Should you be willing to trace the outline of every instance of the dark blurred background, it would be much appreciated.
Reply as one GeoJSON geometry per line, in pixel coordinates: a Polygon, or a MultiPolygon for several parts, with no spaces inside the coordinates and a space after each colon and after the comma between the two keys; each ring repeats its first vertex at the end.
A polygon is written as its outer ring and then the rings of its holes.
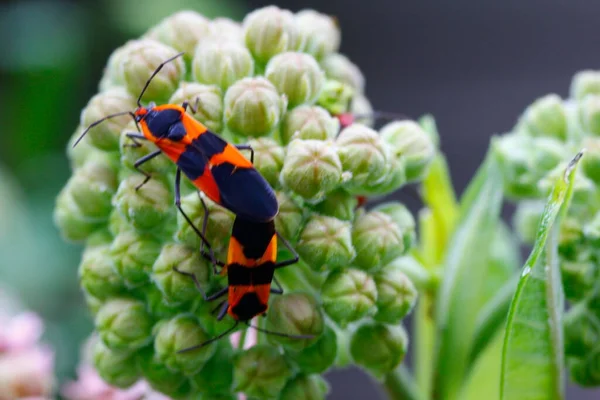
{"type": "MultiPolygon", "coordinates": [[[[359,65],[367,79],[367,94],[376,109],[395,111],[414,117],[430,112],[436,117],[442,140],[442,148],[448,158],[457,190],[461,192],[484,156],[491,135],[509,130],[522,110],[536,98],[551,91],[566,97],[572,75],[578,70],[600,68],[599,33],[600,2],[573,0],[566,2],[543,0],[488,2],[469,0],[408,2],[395,0],[278,0],[276,5],[296,11],[306,7],[337,16],[342,28],[342,52],[359,65]]],[[[78,349],[74,345],[89,332],[90,324],[76,285],[76,267],[80,248],[63,244],[51,220],[54,198],[70,174],[63,148],[79,122],[79,112],[96,91],[103,67],[111,51],[176,10],[190,7],[210,17],[225,15],[239,20],[248,10],[272,3],[268,1],[234,0],[171,0],[33,1],[0,2],[0,139],[0,284],[12,287],[28,305],[43,315],[48,322],[47,336],[58,350],[58,375],[71,376],[78,349]]],[[[331,399],[377,398],[377,393],[369,378],[356,371],[338,371],[328,374],[332,385],[331,399]]],[[[600,392],[569,387],[569,399],[598,399],[600,392]]]]}

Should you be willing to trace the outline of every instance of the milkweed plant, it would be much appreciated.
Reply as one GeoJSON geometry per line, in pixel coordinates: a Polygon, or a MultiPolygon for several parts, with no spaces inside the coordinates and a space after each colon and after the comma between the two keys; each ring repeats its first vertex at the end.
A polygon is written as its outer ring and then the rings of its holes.
{"type": "MultiPolygon", "coordinates": [[[[598,280],[600,223],[600,72],[586,71],[575,75],[569,100],[550,94],[530,104],[511,133],[495,136],[481,166],[460,199],[454,192],[433,117],[391,121],[375,130],[373,111],[365,93],[365,78],[356,64],[338,51],[342,35],[334,18],[309,9],[295,13],[272,6],[250,12],[241,23],[223,18],[211,20],[191,10],[169,16],[138,39],[127,42],[110,55],[97,94],[88,101],[67,150],[73,174],[58,196],[53,218],[65,239],[85,245],[78,271],[81,288],[95,323],[95,336],[83,374],[117,390],[131,390],[174,399],[324,399],[330,390],[322,374],[336,367],[359,366],[383,386],[391,399],[564,399],[567,370],[573,382],[585,386],[600,385],[600,298],[598,280]],[[199,104],[193,117],[231,143],[252,145],[255,166],[275,190],[280,208],[275,228],[299,252],[301,262],[275,272],[286,293],[271,296],[268,312],[252,322],[265,329],[313,338],[298,340],[252,331],[243,324],[232,340],[223,339],[184,354],[177,351],[204,342],[232,326],[231,316],[218,322],[213,312],[214,304],[204,301],[192,280],[173,269],[193,273],[209,294],[228,284],[201,255],[199,238],[173,205],[175,165],[162,155],[143,165],[153,177],[137,191],[144,176],[134,169],[135,160],[157,149],[149,142],[135,148],[123,133],[137,129],[129,115],[113,118],[93,128],[75,148],[71,146],[87,125],[109,114],[135,109],[137,96],[158,64],[182,51],[186,54],[163,68],[149,86],[141,102],[199,104]],[[390,195],[416,189],[423,205],[416,215],[390,195]],[[513,229],[500,218],[504,199],[516,204],[513,229]],[[533,246],[528,260],[522,265],[520,243],[533,246]],[[410,346],[413,354],[410,368],[402,363],[410,346]],[[355,115],[353,124],[341,123],[340,115],[355,115]],[[412,315],[410,335],[405,326],[406,316],[412,315]]],[[[219,259],[225,259],[234,216],[184,181],[182,207],[198,227],[205,217],[200,198],[208,203],[207,237],[219,259]]],[[[72,383],[68,393],[85,392],[85,385],[72,383]]],[[[280,249],[278,258],[291,257],[286,249],[280,249]]]]}

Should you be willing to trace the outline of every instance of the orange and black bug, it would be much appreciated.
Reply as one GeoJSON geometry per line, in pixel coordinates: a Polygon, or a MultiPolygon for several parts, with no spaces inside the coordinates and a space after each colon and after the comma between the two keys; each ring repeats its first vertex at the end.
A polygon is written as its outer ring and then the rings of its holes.
{"type": "MultiPolygon", "coordinates": [[[[232,327],[208,341],[192,347],[180,350],[180,352],[191,351],[226,336],[236,328],[240,322],[245,323],[250,327],[268,334],[300,339],[311,339],[313,335],[292,335],[270,331],[249,324],[252,318],[263,314],[267,311],[270,294],[283,294],[283,289],[274,276],[275,270],[297,263],[300,257],[292,247],[275,229],[274,221],[262,222],[253,222],[240,217],[236,217],[233,227],[228,249],[227,264],[217,260],[218,265],[222,267],[221,274],[227,274],[229,285],[208,297],[193,274],[177,270],[176,271],[191,278],[206,301],[212,301],[220,299],[227,295],[227,298],[221,301],[215,310],[219,311],[217,319],[222,320],[228,313],[236,322],[232,327]],[[277,262],[277,246],[278,238],[293,255],[291,259],[277,262]],[[273,281],[277,288],[270,286],[273,281]]],[[[208,254],[202,254],[208,258],[208,254]]]]}
{"type": "Polygon", "coordinates": [[[188,107],[195,113],[198,105],[198,100],[194,106],[185,101],[182,105],[168,104],[157,106],[152,102],[145,108],[141,103],[142,97],[152,80],[166,64],[183,55],[180,53],[159,65],[147,81],[137,100],[138,109],[131,111],[126,111],[109,115],[91,124],[79,137],[74,146],[86,135],[89,130],[107,119],[122,115],[131,115],[139,131],[125,133],[133,142],[132,146],[140,146],[139,140],[150,140],[160,149],[141,158],[135,162],[134,167],[147,178],[137,187],[138,189],[152,177],[139,166],[163,153],[177,164],[175,188],[175,202],[179,210],[201,238],[204,244],[210,248],[209,243],[192,223],[180,206],[180,181],[182,172],[192,181],[194,185],[216,203],[221,205],[237,215],[252,221],[263,222],[270,221],[278,214],[278,204],[273,190],[267,182],[253,166],[253,149],[248,145],[232,145],[210,131],[202,124],[186,113],[188,107]],[[250,161],[239,150],[251,150],[250,161]]]}

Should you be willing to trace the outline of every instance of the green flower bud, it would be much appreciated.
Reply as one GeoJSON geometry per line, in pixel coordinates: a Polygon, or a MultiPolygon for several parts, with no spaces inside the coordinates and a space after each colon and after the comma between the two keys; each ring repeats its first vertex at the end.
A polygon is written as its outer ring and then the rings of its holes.
{"type": "Polygon", "coordinates": [[[356,196],[349,193],[343,189],[339,189],[333,192],[332,192],[322,201],[314,206],[314,210],[320,214],[333,217],[345,221],[350,221],[354,220],[355,210],[358,205],[358,200],[356,196]]]}
{"type": "Polygon", "coordinates": [[[159,288],[154,283],[150,283],[140,288],[137,288],[136,293],[136,297],[143,299],[146,304],[148,312],[157,320],[162,319],[171,318],[177,315],[181,310],[181,304],[175,303],[169,303],[159,288]]]}
{"type": "MultiPolygon", "coordinates": [[[[365,116],[372,115],[374,111],[371,104],[364,94],[355,93],[349,110],[353,115],[358,116],[365,116]]],[[[354,122],[362,124],[367,126],[372,127],[374,122],[372,118],[364,118],[357,118],[354,122]]]]}
{"type": "Polygon", "coordinates": [[[371,211],[357,217],[354,222],[352,237],[353,244],[357,254],[354,263],[362,269],[367,270],[378,268],[390,262],[405,252],[403,234],[400,228],[389,215],[376,211],[371,211]]]}
{"type": "Polygon", "coordinates": [[[215,395],[231,393],[233,381],[233,366],[231,361],[233,356],[233,351],[230,343],[226,340],[222,340],[217,343],[215,354],[207,361],[202,370],[191,378],[193,387],[199,392],[208,395],[215,395]]]}
{"type": "Polygon", "coordinates": [[[394,155],[404,159],[406,170],[406,178],[410,181],[421,179],[425,174],[429,165],[435,156],[436,151],[435,147],[428,134],[414,121],[395,121],[386,125],[380,130],[381,138],[392,147],[394,155]]]}
{"type": "Polygon", "coordinates": [[[163,294],[167,301],[175,303],[187,302],[201,296],[191,278],[182,274],[174,270],[175,267],[180,271],[194,274],[197,280],[202,284],[206,284],[212,271],[208,261],[201,256],[197,248],[191,248],[184,245],[171,243],[164,246],[161,251],[152,268],[152,280],[163,294]]]}
{"type": "MultiPolygon", "coordinates": [[[[87,128],[93,123],[109,115],[116,113],[136,109],[136,103],[134,97],[122,88],[116,87],[107,90],[96,95],[91,99],[81,113],[80,123],[83,127],[87,128]]],[[[88,142],[91,145],[101,150],[108,151],[117,151],[119,148],[119,140],[122,130],[132,121],[131,116],[127,115],[111,118],[90,129],[83,140],[88,142]]]]}
{"type": "Polygon", "coordinates": [[[152,334],[153,320],[146,311],[144,303],[139,301],[126,298],[113,298],[103,304],[95,318],[95,324],[101,339],[109,348],[121,351],[131,351],[136,350],[148,344],[152,341],[152,334]]]}
{"type": "Polygon", "coordinates": [[[135,45],[138,41],[128,41],[127,43],[113,51],[109,58],[105,67],[103,76],[99,84],[99,91],[103,92],[115,87],[124,86],[125,84],[122,72],[122,63],[124,55],[128,53],[128,48],[135,45]]]}
{"type": "Polygon", "coordinates": [[[597,266],[596,262],[588,259],[572,261],[562,260],[560,264],[565,297],[570,301],[574,302],[582,300],[587,295],[590,293],[596,280],[597,266]]]}
{"type": "Polygon", "coordinates": [[[579,100],[583,99],[586,95],[591,94],[597,95],[600,94],[600,72],[593,70],[584,70],[576,73],[573,77],[570,88],[570,96],[575,99],[579,100]]]}
{"type": "Polygon", "coordinates": [[[549,137],[561,140],[565,140],[567,136],[567,119],[566,112],[563,106],[562,99],[557,94],[550,94],[536,100],[526,109],[519,122],[519,126],[523,127],[527,132],[533,136],[538,136],[549,137]]]}
{"type": "Polygon", "coordinates": [[[109,230],[103,228],[96,231],[90,235],[87,239],[85,243],[86,249],[91,249],[95,247],[104,246],[110,245],[113,241],[113,237],[109,230]]]}
{"type": "Polygon", "coordinates": [[[190,10],[186,10],[175,13],[164,19],[151,29],[146,35],[148,38],[153,39],[175,49],[180,52],[182,51],[187,53],[192,54],[197,43],[211,34],[210,21],[199,13],[190,10]]]}
{"type": "Polygon", "coordinates": [[[140,234],[133,230],[122,230],[115,238],[110,248],[116,269],[120,275],[131,288],[148,282],[150,271],[161,250],[160,242],[148,235],[140,234]]]}
{"type": "Polygon", "coordinates": [[[374,280],[368,275],[362,271],[350,268],[352,269],[339,270],[331,271],[321,289],[322,294],[323,306],[328,315],[343,328],[349,323],[360,319],[375,312],[374,308],[377,297],[377,290],[374,280]]]}
{"type": "Polygon", "coordinates": [[[510,198],[517,199],[539,197],[540,193],[537,184],[540,179],[559,164],[564,157],[564,145],[557,141],[549,138],[532,138],[526,135],[508,134],[500,137],[493,142],[494,150],[499,161],[503,174],[505,192],[510,198]]]}
{"type": "Polygon", "coordinates": [[[315,400],[324,399],[329,391],[329,386],[325,380],[319,375],[308,375],[300,374],[288,381],[281,393],[279,399],[282,400],[315,400]]]}
{"type": "Polygon", "coordinates": [[[103,300],[119,294],[125,291],[125,285],[123,280],[118,274],[114,266],[113,260],[110,255],[110,248],[107,246],[100,246],[88,249],[84,253],[79,268],[79,275],[80,283],[86,292],[101,300],[103,300]]]}
{"type": "Polygon", "coordinates": [[[337,149],[344,170],[352,173],[352,177],[348,184],[350,192],[355,187],[359,188],[368,184],[376,184],[384,180],[386,171],[387,157],[382,139],[377,132],[366,126],[359,124],[353,124],[342,130],[336,141],[337,149]]]}
{"type": "Polygon", "coordinates": [[[273,83],[280,93],[285,94],[288,100],[288,107],[292,108],[305,103],[311,104],[315,102],[323,86],[325,77],[323,72],[314,58],[307,54],[299,52],[285,52],[272,58],[266,66],[265,77],[273,83]]]}
{"type": "Polygon", "coordinates": [[[322,374],[333,365],[336,359],[338,346],[337,341],[337,336],[335,332],[332,328],[326,326],[323,334],[319,337],[315,343],[297,352],[286,348],[286,353],[299,367],[303,372],[307,373],[322,374]]]}
{"type": "Polygon", "coordinates": [[[288,379],[292,374],[290,367],[283,356],[275,347],[266,345],[256,345],[238,355],[234,360],[234,390],[242,392],[248,396],[264,399],[276,398],[282,390],[288,379]]]}
{"type": "Polygon", "coordinates": [[[224,116],[226,125],[232,132],[244,136],[256,137],[265,136],[271,133],[278,125],[284,113],[287,106],[287,102],[284,96],[280,96],[273,84],[264,78],[258,77],[256,78],[244,78],[234,83],[227,91],[224,98],[225,110],[224,116]]]}
{"type": "Polygon", "coordinates": [[[140,352],[138,358],[138,368],[145,380],[149,383],[152,388],[165,394],[172,395],[184,392],[189,386],[186,376],[180,373],[169,369],[155,353],[153,347],[149,347],[140,352]]]}
{"type": "Polygon", "coordinates": [[[356,363],[362,366],[370,372],[374,376],[381,379],[388,373],[392,371],[398,366],[405,356],[408,346],[408,337],[405,330],[402,325],[387,325],[375,322],[367,322],[359,327],[352,335],[350,346],[350,350],[352,357],[356,363]]]}
{"type": "Polygon", "coordinates": [[[410,313],[415,305],[418,293],[413,283],[397,264],[392,263],[388,265],[374,275],[374,279],[377,290],[377,312],[374,317],[377,321],[386,323],[395,324],[410,313]]]}
{"type": "Polygon", "coordinates": [[[338,119],[330,115],[326,110],[321,107],[315,106],[299,106],[289,111],[284,118],[280,134],[283,144],[287,144],[294,139],[313,139],[322,140],[333,139],[339,131],[340,124],[338,119]]]}
{"type": "Polygon", "coordinates": [[[586,150],[585,155],[581,160],[581,167],[586,177],[592,180],[596,185],[600,185],[600,138],[596,137],[588,137],[590,136],[584,138],[583,142],[583,146],[586,150]]]}
{"type": "Polygon", "coordinates": [[[158,179],[150,179],[142,186],[136,190],[137,187],[144,181],[145,177],[140,174],[135,174],[128,177],[120,183],[116,194],[113,201],[116,207],[125,218],[136,230],[155,234],[160,233],[160,227],[173,217],[175,211],[172,205],[172,199],[171,194],[167,186],[158,179]]]}
{"type": "MultiPolygon", "coordinates": [[[[129,47],[127,53],[123,55],[122,67],[122,71],[126,87],[129,93],[137,97],[141,92],[145,85],[148,79],[160,64],[166,60],[176,55],[177,51],[173,48],[151,39],[144,39],[136,42],[135,45],[129,47]]],[[[179,85],[179,81],[185,76],[185,63],[181,58],[177,58],[163,67],[159,73],[155,76],[142,97],[142,101],[147,101],[166,102],[179,85]]],[[[123,108],[119,111],[127,110],[127,108],[123,108]]]]}
{"type": "Polygon", "coordinates": [[[578,108],[580,124],[585,133],[595,135],[600,135],[600,95],[588,95],[579,102],[579,108],[578,108]]]}
{"type": "Polygon", "coordinates": [[[290,195],[283,191],[276,191],[276,196],[279,207],[279,212],[275,219],[275,228],[283,237],[292,240],[296,238],[302,225],[304,217],[302,208],[290,195]]]}
{"type": "MultiPolygon", "coordinates": [[[[230,237],[234,219],[233,213],[223,207],[218,205],[204,195],[193,192],[182,198],[182,208],[194,224],[197,229],[201,231],[205,215],[203,207],[200,200],[201,195],[207,207],[209,216],[206,233],[207,238],[214,238],[218,240],[210,240],[214,252],[217,253],[227,249],[228,244],[225,238],[230,237]]],[[[199,248],[201,245],[201,241],[196,232],[185,219],[182,214],[177,212],[177,222],[178,228],[175,236],[177,240],[193,248],[199,248]]]]}
{"type": "Polygon", "coordinates": [[[388,215],[400,229],[402,233],[405,252],[415,244],[416,240],[416,223],[414,217],[406,206],[399,202],[386,202],[388,203],[383,203],[374,208],[373,211],[377,211],[388,215]]]}
{"type": "Polygon", "coordinates": [[[280,185],[279,179],[281,168],[282,170],[285,153],[284,148],[280,146],[272,138],[260,138],[251,140],[247,143],[254,149],[254,166],[258,171],[267,181],[272,187],[276,187],[280,185]]]}
{"type": "Polygon", "coordinates": [[[91,220],[83,215],[70,193],[67,186],[62,189],[57,198],[56,202],[56,206],[53,213],[53,219],[60,232],[62,237],[66,240],[74,242],[79,242],[85,240],[95,231],[101,228],[104,223],[101,221],[91,220]]]}
{"type": "Polygon", "coordinates": [[[348,266],[350,262],[354,259],[356,254],[352,245],[351,232],[351,224],[332,217],[313,215],[308,221],[301,233],[296,249],[304,261],[315,270],[321,270],[326,266],[330,268],[343,267],[348,266]]]}
{"type": "MultiPolygon", "coordinates": [[[[159,149],[150,141],[142,140],[137,140],[139,147],[135,146],[131,138],[127,137],[124,132],[136,132],[136,128],[135,124],[132,120],[128,126],[121,133],[119,146],[120,150],[120,160],[122,165],[126,167],[130,171],[135,171],[136,174],[140,172],[135,170],[134,163],[141,158],[159,149]]],[[[147,172],[159,177],[175,172],[175,165],[167,156],[160,155],[143,164],[142,169],[147,172]]]]}
{"type": "Polygon", "coordinates": [[[241,24],[228,18],[221,18],[223,17],[213,19],[210,24],[211,36],[225,39],[237,42],[244,45],[244,33],[241,24]]]}
{"type": "Polygon", "coordinates": [[[584,387],[594,387],[600,385],[600,351],[594,351],[583,360],[573,359],[569,359],[570,376],[571,380],[577,384],[584,387]]]}
{"type": "Polygon", "coordinates": [[[184,315],[180,315],[167,321],[162,322],[157,328],[154,346],[156,354],[161,361],[165,363],[167,367],[173,370],[181,372],[185,375],[192,376],[198,372],[213,355],[216,349],[214,343],[208,344],[195,350],[183,353],[178,353],[178,351],[200,344],[210,339],[198,322],[195,318],[184,315]]]}
{"type": "Polygon", "coordinates": [[[573,357],[584,357],[597,346],[597,344],[600,339],[600,322],[588,309],[585,303],[578,303],[567,312],[564,318],[565,346],[565,355],[573,357]]]}
{"type": "Polygon", "coordinates": [[[537,233],[539,224],[544,208],[544,202],[536,200],[526,200],[518,203],[512,220],[514,228],[521,240],[525,243],[532,244],[535,240],[537,233]]]}
{"type": "Polygon", "coordinates": [[[391,268],[400,272],[406,275],[410,281],[412,283],[420,290],[426,290],[434,288],[437,283],[437,277],[434,271],[427,271],[424,266],[411,255],[406,255],[397,258],[391,262],[391,263],[384,267],[384,270],[391,268]]]}
{"type": "Polygon", "coordinates": [[[244,36],[246,45],[258,63],[265,64],[275,55],[286,51],[292,51],[297,49],[302,45],[300,35],[293,15],[290,11],[281,9],[275,6],[269,6],[254,11],[248,14],[243,21],[244,36]]]}
{"type": "Polygon", "coordinates": [[[66,150],[70,163],[71,170],[74,171],[84,165],[88,159],[94,157],[97,149],[90,145],[89,141],[85,140],[81,141],[75,148],[73,146],[76,140],[80,137],[83,132],[85,128],[79,125],[76,130],[72,135],[67,143],[66,150]]]}
{"type": "Polygon", "coordinates": [[[327,56],[322,62],[322,67],[325,71],[327,77],[339,81],[348,85],[357,93],[361,94],[364,93],[365,83],[365,79],[359,68],[344,55],[338,53],[334,53],[327,56]]]}
{"type": "Polygon", "coordinates": [[[293,335],[313,335],[315,338],[307,339],[299,339],[287,338],[273,335],[269,336],[269,341],[280,344],[287,348],[297,351],[307,347],[316,342],[316,338],[322,334],[324,327],[323,315],[315,298],[305,293],[292,293],[274,297],[269,308],[267,315],[267,329],[277,332],[293,335]]]}
{"type": "Polygon", "coordinates": [[[333,79],[327,79],[324,84],[318,99],[317,104],[327,110],[330,114],[335,115],[343,114],[348,111],[348,106],[353,97],[355,92],[350,85],[333,79]]]}
{"type": "Polygon", "coordinates": [[[89,294],[84,292],[84,297],[86,304],[87,307],[92,316],[96,317],[95,316],[103,305],[103,302],[99,299],[89,294]]]}
{"type": "Polygon", "coordinates": [[[102,379],[111,386],[115,386],[121,388],[126,388],[130,386],[139,379],[139,373],[136,364],[135,353],[111,350],[105,345],[101,341],[97,341],[94,346],[93,361],[95,368],[102,379]]]}
{"type": "Polygon", "coordinates": [[[333,190],[342,183],[343,176],[342,165],[339,157],[334,148],[330,143],[317,140],[302,140],[296,139],[289,144],[281,173],[281,181],[285,186],[304,198],[310,201],[317,201],[321,199],[329,192],[333,190]]]}
{"type": "Polygon", "coordinates": [[[340,31],[332,17],[310,9],[305,9],[296,14],[296,22],[299,32],[303,39],[303,51],[312,55],[318,60],[334,52],[338,51],[341,40],[341,35],[340,31]]]}
{"type": "Polygon", "coordinates": [[[197,120],[203,124],[210,130],[214,132],[220,132],[223,128],[223,107],[222,100],[223,96],[222,92],[218,87],[211,85],[204,85],[196,83],[186,82],[181,82],[179,87],[168,102],[172,104],[181,104],[187,100],[191,106],[195,108],[197,112],[193,113],[189,107],[188,112],[197,120]]]}
{"type": "Polygon", "coordinates": [[[218,86],[224,91],[234,83],[243,78],[252,76],[254,72],[254,61],[248,49],[238,42],[224,39],[219,37],[204,41],[196,49],[192,63],[192,73],[195,80],[201,83],[209,84],[218,86]]]}
{"type": "Polygon", "coordinates": [[[119,212],[116,208],[113,208],[109,217],[108,224],[108,229],[111,235],[115,237],[123,230],[129,230],[131,229],[125,219],[119,212]]]}
{"type": "Polygon", "coordinates": [[[404,158],[399,158],[394,155],[392,147],[388,144],[384,142],[384,151],[388,161],[385,166],[383,179],[375,183],[367,183],[360,188],[355,188],[354,191],[357,195],[370,196],[383,196],[394,192],[407,183],[406,167],[404,158]]]}

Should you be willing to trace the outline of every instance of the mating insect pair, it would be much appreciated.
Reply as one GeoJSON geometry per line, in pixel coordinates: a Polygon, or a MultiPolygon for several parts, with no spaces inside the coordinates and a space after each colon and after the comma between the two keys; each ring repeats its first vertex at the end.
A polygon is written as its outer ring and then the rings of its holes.
{"type": "MultiPolygon", "coordinates": [[[[147,162],[163,153],[177,165],[175,180],[175,204],[183,216],[201,239],[201,253],[216,266],[221,266],[228,277],[228,286],[211,296],[207,296],[193,275],[178,271],[193,279],[206,301],[216,300],[227,294],[228,298],[222,302],[221,310],[217,318],[221,320],[227,313],[237,321],[230,329],[205,343],[180,351],[188,351],[205,345],[226,335],[235,329],[240,321],[248,324],[253,317],[264,314],[267,309],[270,293],[283,293],[282,287],[276,281],[278,289],[271,288],[275,269],[294,264],[298,261],[298,256],[290,245],[275,230],[274,219],[278,212],[278,205],[274,191],[253,165],[254,152],[249,145],[234,146],[208,130],[205,126],[186,113],[188,107],[195,113],[198,102],[193,106],[186,101],[181,105],[172,104],[143,106],[140,101],[152,80],[166,64],[184,54],[180,53],[159,65],[147,81],[137,100],[138,109],[131,111],[125,111],[109,115],[91,124],[76,141],[74,147],[94,127],[108,119],[123,115],[131,115],[139,132],[124,133],[132,140],[132,146],[140,146],[139,140],[150,140],[160,149],[137,160],[133,166],[146,178],[136,189],[141,188],[152,176],[140,167],[147,162]],[[216,203],[233,212],[236,216],[230,241],[227,262],[216,260],[206,236],[208,213],[206,205],[202,202],[205,210],[202,233],[193,223],[181,206],[181,171],[187,176],[198,190],[203,192],[216,203]],[[277,236],[294,255],[293,259],[277,262],[277,236]],[[250,150],[251,160],[246,159],[239,150],[250,150]]],[[[313,336],[294,336],[253,327],[258,330],[275,335],[305,339],[313,336]]]]}

